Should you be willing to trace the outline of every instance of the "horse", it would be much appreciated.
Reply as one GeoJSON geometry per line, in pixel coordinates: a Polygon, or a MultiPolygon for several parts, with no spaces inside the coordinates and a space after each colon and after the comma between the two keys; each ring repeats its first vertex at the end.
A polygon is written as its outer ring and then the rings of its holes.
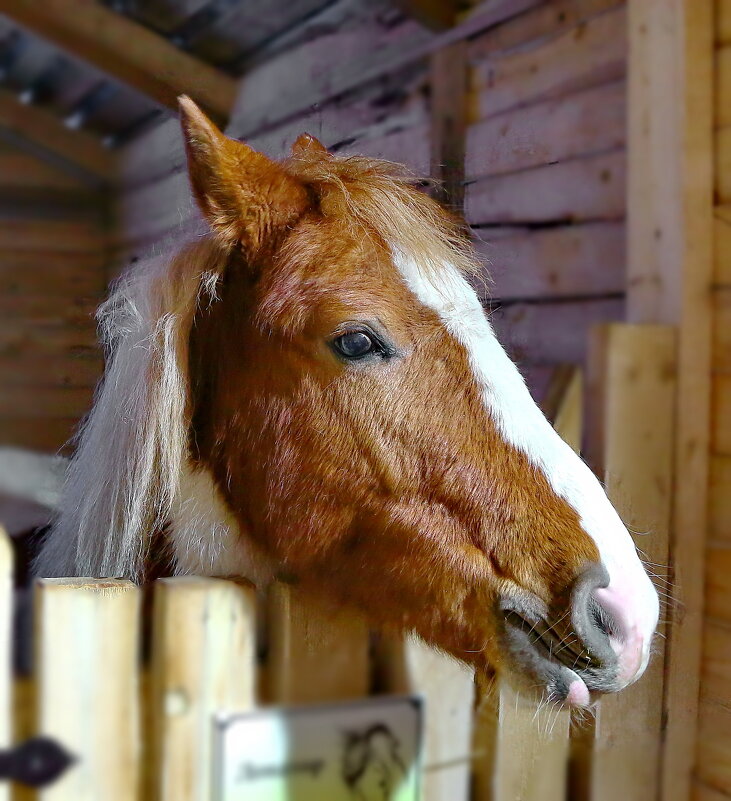
{"type": "Polygon", "coordinates": [[[287,158],[278,162],[223,134],[190,99],[179,99],[190,186],[204,227],[168,252],[137,266],[119,281],[98,315],[108,363],[90,415],[83,425],[55,524],[37,559],[40,576],[80,575],[145,580],[155,553],[164,553],[172,573],[246,577],[261,587],[275,579],[298,582],[337,603],[363,611],[374,626],[409,631],[481,671],[514,677],[567,705],[588,706],[597,693],[617,692],[640,677],[647,665],[658,617],[658,597],[626,528],[590,469],[559,437],[534,402],[517,368],[501,347],[469,278],[480,266],[461,223],[427,194],[411,174],[391,163],[362,157],[337,157],[310,135],[299,136],[287,158]]]}

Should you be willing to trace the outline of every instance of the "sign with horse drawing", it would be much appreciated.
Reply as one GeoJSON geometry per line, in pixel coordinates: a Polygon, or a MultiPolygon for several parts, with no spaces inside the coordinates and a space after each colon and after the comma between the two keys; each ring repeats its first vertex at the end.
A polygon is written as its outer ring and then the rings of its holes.
{"type": "Polygon", "coordinates": [[[289,709],[274,709],[219,717],[215,723],[214,741],[215,779],[214,801],[323,801],[418,801],[421,763],[422,700],[417,697],[385,697],[380,699],[289,709]]]}

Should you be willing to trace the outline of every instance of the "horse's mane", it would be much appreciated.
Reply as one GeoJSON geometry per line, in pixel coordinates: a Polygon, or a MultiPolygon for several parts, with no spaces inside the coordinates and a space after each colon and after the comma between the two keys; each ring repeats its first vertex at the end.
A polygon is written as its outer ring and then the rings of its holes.
{"type": "MultiPolygon", "coordinates": [[[[168,520],[179,495],[180,477],[188,456],[189,409],[188,344],[192,321],[201,298],[215,298],[215,286],[228,260],[226,251],[211,233],[195,239],[176,253],[141,262],[117,284],[98,314],[101,341],[107,352],[105,376],[97,391],[93,408],[80,428],[57,519],[35,565],[38,576],[81,575],[141,579],[151,537],[168,520]]],[[[475,270],[474,254],[458,223],[417,188],[415,179],[391,163],[357,157],[298,157],[283,163],[286,169],[319,192],[343,200],[343,211],[355,224],[368,226],[392,247],[414,256],[429,271],[449,262],[464,271],[475,270]]]]}

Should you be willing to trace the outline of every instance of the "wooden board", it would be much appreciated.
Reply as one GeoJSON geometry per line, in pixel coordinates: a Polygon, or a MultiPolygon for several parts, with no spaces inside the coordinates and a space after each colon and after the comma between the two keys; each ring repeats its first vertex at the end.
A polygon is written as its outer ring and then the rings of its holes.
{"type": "Polygon", "coordinates": [[[140,746],[138,690],[139,588],[124,580],[47,579],[38,582],[36,592],[36,623],[38,702],[38,730],[59,740],[79,760],[61,779],[38,795],[43,801],[130,801],[138,791],[140,746]]]}
{"type": "Polygon", "coordinates": [[[731,0],[715,0],[715,23],[714,28],[716,45],[731,44],[731,0]]]}
{"type": "MultiPolygon", "coordinates": [[[[643,532],[635,537],[636,544],[659,577],[659,587],[665,592],[670,520],[673,493],[672,466],[674,413],[675,345],[674,331],[668,326],[615,324],[596,330],[590,365],[602,377],[603,415],[597,423],[602,429],[604,481],[609,497],[632,532],[643,532]]],[[[591,753],[590,782],[592,801],[638,800],[656,797],[660,767],[663,707],[663,640],[657,638],[651,663],[642,679],[616,696],[602,699],[598,710],[591,753]]]]}
{"type": "Polygon", "coordinates": [[[508,230],[496,237],[496,230],[488,229],[478,233],[475,239],[475,247],[485,265],[485,271],[476,282],[475,286],[482,300],[495,299],[539,299],[618,295],[624,291],[625,249],[624,223],[610,221],[561,226],[535,230],[525,229],[508,230]]]}
{"type": "Polygon", "coordinates": [[[712,174],[713,0],[629,0],[628,122],[628,321],[639,323],[661,323],[678,327],[677,381],[674,464],[674,500],[671,551],[676,584],[684,592],[682,614],[674,614],[669,633],[665,703],[667,720],[661,796],[664,801],[688,801],[694,759],[703,608],[704,541],[706,534],[711,343],[709,294],[712,272],[712,174]]]}
{"type": "Polygon", "coordinates": [[[536,47],[485,59],[475,64],[472,86],[472,114],[474,120],[483,119],[538,99],[559,96],[588,87],[620,79],[624,76],[626,64],[626,14],[622,7],[601,15],[555,38],[541,43],[536,47]]]}
{"type": "Polygon", "coordinates": [[[77,418],[44,419],[40,421],[36,418],[16,418],[6,419],[0,417],[0,444],[16,446],[49,453],[65,452],[71,449],[65,447],[77,428],[79,422],[77,418]]]}
{"type": "Polygon", "coordinates": [[[64,387],[47,386],[41,390],[15,386],[5,386],[0,397],[0,415],[7,420],[17,417],[42,419],[55,418],[79,418],[90,409],[92,398],[92,392],[90,387],[64,387]]]}
{"type": "MultiPolygon", "coordinates": [[[[13,554],[10,541],[0,519],[0,748],[7,749],[12,744],[14,737],[12,714],[13,705],[12,670],[13,632],[13,554]]],[[[7,783],[3,782],[0,786],[0,801],[9,801],[11,796],[7,783]]]]}
{"type": "Polygon", "coordinates": [[[104,273],[105,257],[102,252],[82,253],[57,252],[51,248],[47,250],[0,250],[0,297],[34,295],[57,296],[57,303],[62,298],[100,296],[104,288],[104,273]]]}
{"type": "Polygon", "coordinates": [[[714,271],[713,280],[716,285],[731,285],[731,206],[716,206],[714,210],[713,234],[714,240],[714,271]]]}
{"type": "Polygon", "coordinates": [[[496,56],[495,54],[537,44],[542,40],[554,38],[574,29],[581,23],[612,8],[623,5],[624,0],[581,0],[580,4],[572,0],[551,0],[521,14],[472,38],[469,43],[469,56],[471,61],[478,61],[496,56]]]}
{"type": "Polygon", "coordinates": [[[467,221],[473,225],[520,224],[525,223],[612,220],[623,218],[625,210],[625,158],[623,150],[483,179],[468,185],[466,189],[465,206],[467,221]]]}
{"type": "Polygon", "coordinates": [[[285,704],[297,704],[352,699],[367,695],[370,681],[369,651],[369,636],[367,626],[361,616],[291,585],[275,584],[270,590],[267,608],[269,647],[262,688],[263,697],[270,702],[285,704]]]}
{"type": "Polygon", "coordinates": [[[467,180],[530,168],[623,147],[625,139],[625,88],[623,80],[494,115],[470,126],[467,131],[465,173],[467,180]]]}
{"type": "Polygon", "coordinates": [[[713,542],[723,541],[731,544],[731,456],[713,456],[710,462],[709,485],[709,511],[708,532],[709,540],[713,542]]]}
{"type": "Polygon", "coordinates": [[[731,623],[731,549],[724,545],[710,544],[707,553],[706,566],[705,611],[708,616],[731,623]]]}
{"type": "Polygon", "coordinates": [[[712,298],[713,302],[712,310],[713,316],[713,325],[712,362],[713,370],[721,372],[731,372],[731,285],[718,288],[714,291],[712,298]]]}
{"type": "Polygon", "coordinates": [[[622,300],[601,300],[594,300],[533,304],[519,303],[498,309],[491,314],[491,320],[500,340],[506,347],[511,356],[519,362],[530,362],[544,364],[582,364],[586,356],[589,330],[593,324],[623,319],[624,307],[622,300]]]}
{"type": "Polygon", "coordinates": [[[724,707],[718,704],[701,702],[699,710],[698,745],[698,779],[725,793],[727,798],[731,793],[731,712],[728,707],[724,707]]]}
{"type": "Polygon", "coordinates": [[[713,377],[712,394],[711,439],[711,447],[713,453],[727,456],[731,456],[731,416],[728,411],[731,407],[731,374],[718,374],[713,377]]]}
{"type": "Polygon", "coordinates": [[[715,54],[715,77],[716,81],[714,97],[715,101],[714,116],[714,123],[717,128],[731,127],[731,44],[726,44],[717,50],[715,54]]]}
{"type": "Polygon", "coordinates": [[[47,250],[64,253],[71,252],[87,253],[91,251],[100,252],[106,245],[106,234],[96,222],[79,220],[9,220],[0,218],[0,250],[32,251],[47,250]]]}
{"type": "Polygon", "coordinates": [[[442,801],[446,774],[440,771],[451,768],[448,778],[451,783],[450,801],[468,801],[469,780],[472,746],[472,713],[474,701],[474,672],[461,663],[431,647],[412,635],[384,635],[380,642],[377,657],[382,689],[390,693],[417,693],[425,698],[425,731],[423,764],[427,770],[424,780],[423,801],[442,801]]]}
{"type": "Polygon", "coordinates": [[[91,355],[84,357],[71,354],[61,354],[56,356],[25,357],[0,356],[0,384],[3,388],[14,387],[83,387],[87,388],[95,386],[102,373],[102,359],[100,354],[91,355]]]}
{"type": "Polygon", "coordinates": [[[152,676],[154,715],[153,773],[150,797],[162,801],[208,801],[213,783],[211,752],[214,716],[219,713],[248,711],[254,707],[256,678],[255,652],[256,618],[254,589],[227,581],[198,577],[182,577],[160,580],[155,585],[152,676]]]}

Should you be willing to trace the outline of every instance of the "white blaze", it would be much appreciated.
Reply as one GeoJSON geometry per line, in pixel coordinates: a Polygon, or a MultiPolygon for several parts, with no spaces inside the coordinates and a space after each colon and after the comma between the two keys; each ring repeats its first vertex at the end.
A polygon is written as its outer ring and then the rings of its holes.
{"type": "Polygon", "coordinates": [[[631,609],[633,625],[645,642],[639,671],[634,665],[632,678],[639,676],[649,661],[650,642],[658,619],[658,596],[642,565],[631,537],[594,474],[575,452],[560,438],[533,400],[521,375],[498,341],[474,290],[456,268],[450,266],[429,275],[412,259],[395,250],[395,263],[407,285],[420,302],[437,313],[448,331],[465,349],[487,410],[503,438],[526,456],[546,477],[553,490],[577,512],[582,526],[595,543],[610,577],[610,588],[616,597],[623,599],[622,607],[631,609]]]}

